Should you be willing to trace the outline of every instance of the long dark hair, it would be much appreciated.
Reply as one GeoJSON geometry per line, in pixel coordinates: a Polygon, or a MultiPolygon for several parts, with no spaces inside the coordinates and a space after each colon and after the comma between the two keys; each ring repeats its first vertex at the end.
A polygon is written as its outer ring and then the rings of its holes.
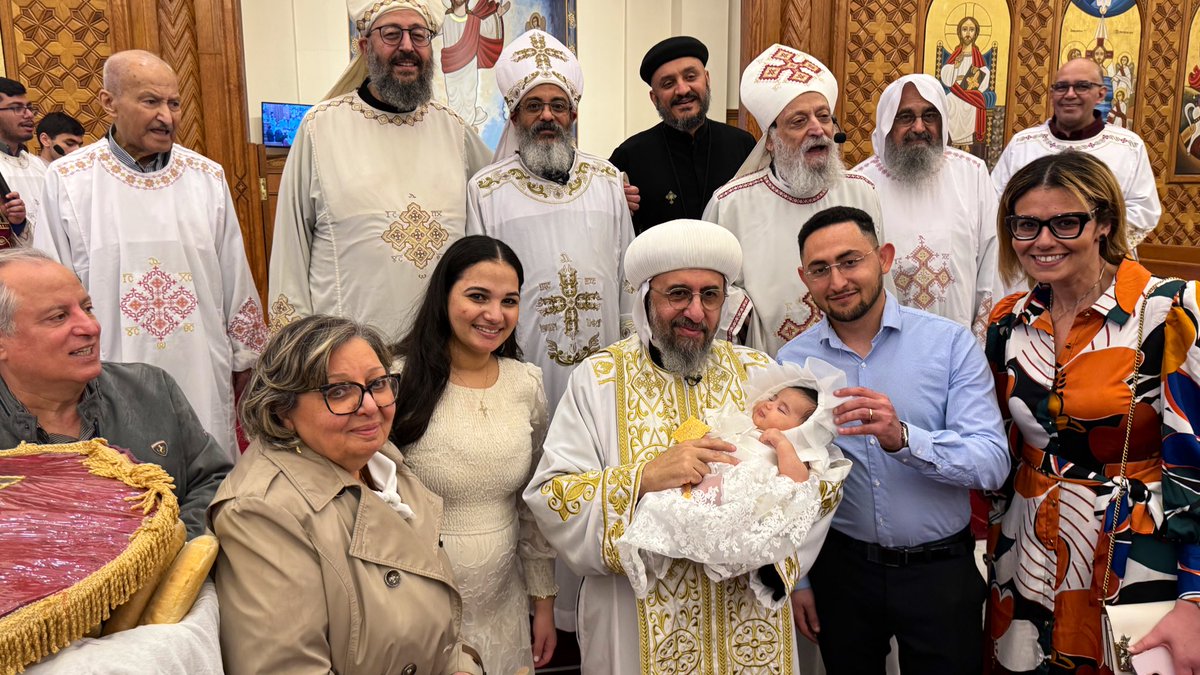
{"type": "MultiPolygon", "coordinates": [[[[519,286],[524,282],[523,266],[515,253],[505,242],[483,235],[471,235],[458,240],[446,250],[431,276],[425,295],[407,335],[392,348],[393,353],[405,359],[399,390],[398,403],[390,438],[398,448],[419,440],[424,435],[449,380],[451,366],[450,345],[452,334],[449,318],[448,303],[451,290],[469,268],[481,262],[492,261],[507,264],[515,270],[519,286]]],[[[522,356],[514,331],[493,354],[518,360],[522,356]]]]}

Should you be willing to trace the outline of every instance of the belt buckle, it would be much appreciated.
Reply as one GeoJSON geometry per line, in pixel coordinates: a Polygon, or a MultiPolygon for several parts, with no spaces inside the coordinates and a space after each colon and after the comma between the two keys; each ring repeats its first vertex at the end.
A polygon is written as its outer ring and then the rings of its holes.
{"type": "Polygon", "coordinates": [[[867,560],[872,563],[881,565],[887,567],[897,568],[907,566],[909,555],[909,551],[902,549],[893,549],[877,545],[867,549],[867,560]]]}

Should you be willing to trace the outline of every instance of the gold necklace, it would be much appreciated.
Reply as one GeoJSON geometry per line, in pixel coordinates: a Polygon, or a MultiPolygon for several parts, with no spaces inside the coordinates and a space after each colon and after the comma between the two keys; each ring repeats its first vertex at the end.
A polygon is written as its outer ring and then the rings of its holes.
{"type": "Polygon", "coordinates": [[[1052,294],[1050,305],[1051,315],[1052,321],[1056,322],[1069,316],[1073,317],[1084,300],[1088,298],[1100,285],[1107,271],[1107,265],[1102,262],[1100,273],[1097,279],[1092,286],[1087,289],[1071,307],[1069,312],[1065,312],[1055,317],[1054,306],[1054,297],[1052,294]]]}
{"type": "MultiPolygon", "coordinates": [[[[486,398],[488,391],[495,383],[498,379],[499,373],[499,363],[497,358],[490,358],[488,366],[490,366],[493,361],[496,365],[495,376],[489,384],[490,367],[485,368],[483,378],[483,386],[479,387],[472,387],[468,385],[462,375],[458,374],[456,384],[465,389],[479,392],[477,410],[484,416],[488,415],[489,409],[486,404],[486,398]]],[[[450,377],[451,381],[455,381],[456,374],[452,366],[450,377]]]]}

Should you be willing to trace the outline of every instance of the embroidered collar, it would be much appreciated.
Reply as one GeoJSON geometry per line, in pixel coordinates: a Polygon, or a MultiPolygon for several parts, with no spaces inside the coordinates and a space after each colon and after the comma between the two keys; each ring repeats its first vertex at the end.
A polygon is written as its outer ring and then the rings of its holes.
{"type": "Polygon", "coordinates": [[[1079,130],[1073,131],[1066,131],[1061,129],[1058,125],[1056,117],[1052,117],[1048,123],[1048,127],[1051,134],[1057,139],[1067,141],[1075,141],[1086,140],[1099,135],[1105,129],[1105,122],[1101,117],[1099,111],[1093,110],[1093,122],[1079,130]]]}
{"type": "Polygon", "coordinates": [[[153,155],[144,163],[139,162],[115,140],[115,125],[109,128],[106,137],[111,153],[121,164],[138,173],[154,173],[167,167],[170,162],[171,156],[171,150],[153,155]]]}

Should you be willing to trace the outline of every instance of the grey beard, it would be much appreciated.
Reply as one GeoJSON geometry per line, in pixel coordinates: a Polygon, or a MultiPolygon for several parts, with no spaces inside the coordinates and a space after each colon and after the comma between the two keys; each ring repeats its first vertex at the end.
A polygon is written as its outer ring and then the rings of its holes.
{"type": "Polygon", "coordinates": [[[679,117],[672,114],[669,101],[664,105],[656,104],[656,111],[665,124],[681,132],[690,133],[702,125],[707,117],[711,102],[711,90],[700,99],[700,109],[697,114],[689,117],[679,117]]]}
{"type": "Polygon", "coordinates": [[[711,352],[711,347],[715,335],[715,331],[706,331],[706,337],[701,344],[678,341],[675,337],[670,324],[665,325],[656,317],[650,317],[652,343],[658,348],[662,361],[663,368],[669,372],[687,378],[697,378],[702,376],[711,352]]]}
{"type": "Polygon", "coordinates": [[[845,174],[845,166],[841,158],[840,147],[830,139],[809,138],[797,147],[791,145],[780,139],[773,128],[768,132],[772,135],[773,147],[773,161],[776,175],[795,191],[798,195],[807,197],[829,188],[845,174]],[[806,151],[823,144],[829,147],[827,158],[821,166],[814,168],[809,167],[803,156],[806,151]]]}
{"type": "Polygon", "coordinates": [[[929,145],[897,145],[889,135],[885,140],[884,165],[897,181],[910,184],[917,185],[932,181],[939,173],[944,162],[944,152],[940,139],[929,145]]]}
{"type": "MultiPolygon", "coordinates": [[[[391,63],[386,63],[372,51],[367,51],[368,74],[381,100],[403,112],[411,111],[431,101],[433,74],[432,63],[429,59],[422,62],[420,74],[417,80],[411,83],[402,83],[391,74],[391,63]]],[[[398,51],[393,57],[393,61],[400,59],[403,54],[398,51]]]]}
{"type": "Polygon", "coordinates": [[[544,123],[540,122],[527,129],[517,126],[520,158],[522,162],[530,171],[547,180],[557,180],[562,177],[569,176],[574,160],[574,150],[562,127],[555,123],[551,123],[560,133],[559,137],[551,141],[540,140],[536,135],[540,130],[538,126],[544,123]]]}

